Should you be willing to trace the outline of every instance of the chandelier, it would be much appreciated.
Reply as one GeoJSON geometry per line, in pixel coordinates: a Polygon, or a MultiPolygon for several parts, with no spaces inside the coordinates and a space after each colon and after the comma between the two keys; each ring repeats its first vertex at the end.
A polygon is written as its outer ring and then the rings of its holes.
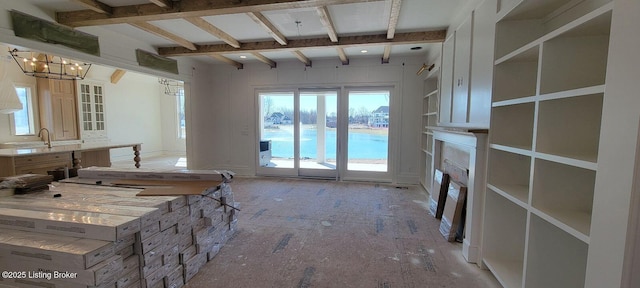
{"type": "Polygon", "coordinates": [[[83,80],[92,64],[78,62],[74,60],[66,59],[61,57],[48,54],[30,51],[21,51],[14,49],[9,51],[11,55],[22,71],[26,75],[40,78],[44,78],[66,80],[83,80]]]}
{"type": "Polygon", "coordinates": [[[163,78],[159,78],[158,80],[159,84],[163,85],[164,87],[164,93],[165,95],[176,96],[180,96],[183,91],[183,83],[180,81],[163,78]]]}

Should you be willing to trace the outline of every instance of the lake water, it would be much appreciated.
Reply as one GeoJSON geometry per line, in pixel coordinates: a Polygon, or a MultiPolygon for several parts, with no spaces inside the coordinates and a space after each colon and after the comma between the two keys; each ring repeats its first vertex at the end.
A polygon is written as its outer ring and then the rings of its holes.
{"type": "MultiPolygon", "coordinates": [[[[349,159],[387,159],[388,143],[388,139],[387,135],[379,135],[359,132],[351,130],[349,134],[348,143],[349,159]]],[[[263,140],[272,140],[272,157],[287,158],[293,158],[294,152],[293,130],[285,129],[264,130],[263,140]]],[[[301,134],[300,149],[300,157],[316,158],[317,152],[317,130],[313,129],[304,129],[301,134]]],[[[336,159],[336,130],[328,130],[326,133],[326,142],[325,146],[327,159],[336,159]]]]}

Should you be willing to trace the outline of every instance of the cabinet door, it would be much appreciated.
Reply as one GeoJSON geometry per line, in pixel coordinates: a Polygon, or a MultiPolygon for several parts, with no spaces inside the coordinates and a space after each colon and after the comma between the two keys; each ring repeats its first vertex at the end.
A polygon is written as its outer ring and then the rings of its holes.
{"type": "Polygon", "coordinates": [[[466,19],[456,31],[455,36],[455,50],[453,88],[451,114],[451,123],[468,123],[470,70],[471,56],[472,30],[473,28],[473,12],[470,17],[466,19]]]}
{"type": "Polygon", "coordinates": [[[107,140],[105,114],[104,85],[100,83],[96,83],[85,81],[80,81],[78,87],[78,94],[80,121],[79,125],[80,135],[82,139],[89,142],[96,141],[103,141],[107,140]]]}
{"type": "Polygon", "coordinates": [[[77,126],[77,114],[75,96],[74,94],[65,94],[62,100],[62,118],[63,136],[65,140],[78,139],[77,126]]]}
{"type": "MultiPolygon", "coordinates": [[[[61,83],[59,82],[70,82],[73,86],[73,82],[60,80],[51,80],[53,89],[51,95],[51,110],[53,129],[53,140],[70,140],[77,139],[78,134],[77,131],[77,111],[76,107],[75,94],[72,85],[71,87],[71,93],[52,93],[55,91],[62,91],[57,89],[57,87],[64,87],[69,84],[61,83]]],[[[69,90],[61,90],[65,92],[69,90]]]]}
{"type": "Polygon", "coordinates": [[[456,37],[454,32],[443,44],[442,52],[441,77],[440,93],[439,122],[442,126],[451,123],[452,93],[453,89],[454,57],[454,53],[456,37]]]}
{"type": "Polygon", "coordinates": [[[491,106],[491,99],[493,76],[493,69],[495,28],[496,0],[486,0],[475,10],[473,22],[473,36],[470,91],[469,114],[469,122],[475,127],[489,127],[491,106]]]}

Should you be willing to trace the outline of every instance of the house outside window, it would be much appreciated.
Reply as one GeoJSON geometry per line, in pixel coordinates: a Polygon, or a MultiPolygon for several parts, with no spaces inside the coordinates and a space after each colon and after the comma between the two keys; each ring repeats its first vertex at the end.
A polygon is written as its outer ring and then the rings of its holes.
{"type": "Polygon", "coordinates": [[[372,115],[369,119],[368,124],[370,127],[377,128],[388,128],[389,126],[389,106],[380,106],[380,107],[372,112],[372,115]]]}

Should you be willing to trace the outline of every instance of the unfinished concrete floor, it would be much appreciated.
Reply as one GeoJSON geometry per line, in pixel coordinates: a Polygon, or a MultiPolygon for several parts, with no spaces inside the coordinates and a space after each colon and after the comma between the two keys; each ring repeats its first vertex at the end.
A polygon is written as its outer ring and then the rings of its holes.
{"type": "Polygon", "coordinates": [[[242,211],[238,213],[238,232],[223,248],[215,258],[204,266],[185,287],[386,287],[500,287],[488,271],[481,270],[474,264],[466,263],[461,255],[461,244],[446,242],[438,230],[439,222],[427,213],[427,196],[416,186],[403,189],[384,185],[328,181],[267,178],[240,178],[231,183],[236,202],[240,202],[242,211]]]}

